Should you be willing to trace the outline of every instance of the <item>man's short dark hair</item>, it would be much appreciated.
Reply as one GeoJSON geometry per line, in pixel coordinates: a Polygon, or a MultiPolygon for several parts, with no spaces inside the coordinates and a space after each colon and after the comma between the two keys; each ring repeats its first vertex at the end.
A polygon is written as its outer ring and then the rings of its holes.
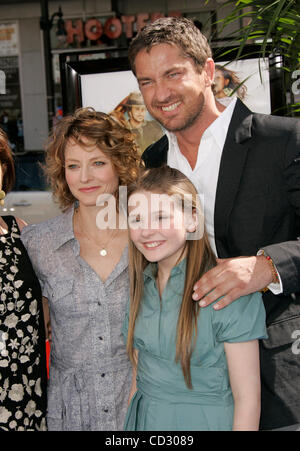
{"type": "Polygon", "coordinates": [[[161,44],[165,44],[176,45],[182,52],[184,56],[192,59],[201,72],[207,59],[208,58],[212,57],[211,49],[206,38],[194,24],[193,21],[185,18],[165,17],[167,18],[161,18],[150,24],[145,26],[131,42],[128,55],[132,71],[136,76],[135,65],[135,59],[137,55],[141,50],[146,49],[147,53],[154,45],[161,44]]]}

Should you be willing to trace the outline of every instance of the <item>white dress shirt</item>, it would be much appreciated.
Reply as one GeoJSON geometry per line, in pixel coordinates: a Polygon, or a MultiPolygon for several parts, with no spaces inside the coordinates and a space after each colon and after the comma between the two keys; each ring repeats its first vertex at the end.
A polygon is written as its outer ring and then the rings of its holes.
{"type": "MultiPolygon", "coordinates": [[[[204,213],[205,224],[210,244],[216,256],[218,256],[215,242],[214,223],[214,215],[216,191],[218,179],[221,158],[229,126],[236,103],[236,97],[233,97],[230,103],[220,115],[205,131],[202,136],[198,150],[197,162],[193,170],[187,159],[181,152],[178,145],[177,139],[174,133],[165,131],[169,142],[169,148],[167,160],[168,166],[178,169],[183,173],[192,181],[198,192],[204,213]]],[[[279,275],[280,284],[271,284],[267,287],[275,294],[282,293],[282,283],[279,275]]]]}
{"type": "Polygon", "coordinates": [[[176,136],[170,132],[166,132],[169,142],[169,149],[167,162],[168,166],[179,169],[182,172],[192,181],[198,192],[204,212],[205,224],[211,246],[217,256],[214,232],[214,212],[216,192],[219,170],[222,153],[226,138],[228,129],[236,102],[236,97],[232,101],[229,105],[211,125],[204,132],[199,145],[197,161],[193,170],[186,158],[181,152],[178,145],[176,136]]]}

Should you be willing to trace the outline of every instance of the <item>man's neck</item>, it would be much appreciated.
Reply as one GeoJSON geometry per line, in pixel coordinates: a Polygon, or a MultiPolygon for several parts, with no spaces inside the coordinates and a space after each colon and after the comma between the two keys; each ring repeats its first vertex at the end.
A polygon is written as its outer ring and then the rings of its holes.
{"type": "Polygon", "coordinates": [[[174,132],[180,151],[185,157],[188,161],[193,170],[197,161],[198,151],[201,139],[204,133],[209,127],[221,114],[225,108],[223,105],[218,104],[218,105],[214,102],[215,105],[208,111],[203,111],[194,124],[190,127],[184,130],[178,132],[174,132]]]}

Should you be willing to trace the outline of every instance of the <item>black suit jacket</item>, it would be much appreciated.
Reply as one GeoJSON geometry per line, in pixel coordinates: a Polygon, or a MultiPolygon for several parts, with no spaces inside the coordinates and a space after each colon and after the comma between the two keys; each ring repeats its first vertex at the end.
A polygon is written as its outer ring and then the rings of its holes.
{"type": "MultiPolygon", "coordinates": [[[[284,294],[275,296],[269,291],[263,295],[267,316],[267,323],[269,339],[260,343],[261,355],[262,403],[261,429],[270,429],[300,423],[300,355],[297,354],[296,331],[300,329],[300,242],[297,238],[300,234],[300,120],[252,113],[242,102],[238,100],[229,127],[221,159],[217,186],[214,218],[215,238],[218,256],[222,258],[251,255],[255,255],[261,247],[274,261],[282,279],[284,294]]],[[[144,151],[143,158],[147,167],[157,167],[167,162],[168,140],[165,136],[144,151]]]]}

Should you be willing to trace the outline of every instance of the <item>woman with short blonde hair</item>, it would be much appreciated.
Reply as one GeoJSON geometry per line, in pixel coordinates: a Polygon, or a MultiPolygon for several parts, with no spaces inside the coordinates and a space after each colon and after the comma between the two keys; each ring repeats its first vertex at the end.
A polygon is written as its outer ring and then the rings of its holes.
{"type": "Polygon", "coordinates": [[[118,208],[118,188],[134,181],[138,174],[141,163],[131,133],[123,128],[107,115],[88,108],[78,110],[74,114],[64,117],[53,131],[47,146],[46,169],[53,192],[64,212],[60,216],[38,225],[25,228],[22,236],[42,285],[43,293],[49,303],[52,333],[51,356],[47,422],[49,430],[69,431],[84,430],[121,430],[123,426],[129,389],[128,381],[131,377],[130,366],[121,336],[121,327],[129,291],[127,229],[121,227],[122,213],[118,208]],[[98,219],[102,213],[107,225],[99,225],[98,219]],[[98,198],[108,200],[98,204],[98,198]],[[107,203],[114,206],[108,212],[107,203]]]}
{"type": "Polygon", "coordinates": [[[119,185],[127,185],[135,179],[140,162],[133,136],[130,132],[117,124],[114,120],[104,113],[95,111],[91,108],[83,108],[77,110],[74,114],[64,117],[62,121],[56,126],[51,135],[46,147],[46,164],[45,171],[49,181],[54,196],[57,200],[64,211],[71,206],[76,199],[70,190],[65,177],[65,149],[67,144],[70,140],[82,146],[88,150],[87,141],[99,147],[104,154],[109,156],[118,175],[120,181],[119,185]]]}

